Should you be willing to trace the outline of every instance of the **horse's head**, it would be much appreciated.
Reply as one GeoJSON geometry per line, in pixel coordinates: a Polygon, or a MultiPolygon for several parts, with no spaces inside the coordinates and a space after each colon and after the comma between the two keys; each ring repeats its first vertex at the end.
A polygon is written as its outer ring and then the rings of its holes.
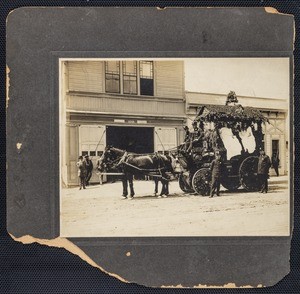
{"type": "Polygon", "coordinates": [[[112,148],[114,148],[113,147],[109,145],[107,146],[106,146],[103,153],[98,162],[98,167],[99,171],[103,172],[107,170],[110,164],[114,159],[112,148]]]}
{"type": "Polygon", "coordinates": [[[114,168],[114,167],[117,163],[118,159],[119,159],[124,155],[125,151],[115,148],[109,145],[108,144],[105,148],[103,153],[100,159],[99,158],[99,163],[98,167],[99,171],[107,171],[114,168]]]}

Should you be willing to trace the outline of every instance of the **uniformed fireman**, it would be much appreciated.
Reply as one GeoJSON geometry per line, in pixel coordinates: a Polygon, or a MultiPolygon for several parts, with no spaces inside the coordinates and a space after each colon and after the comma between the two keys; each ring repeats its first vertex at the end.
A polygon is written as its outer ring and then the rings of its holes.
{"type": "Polygon", "coordinates": [[[220,181],[222,170],[222,161],[219,152],[217,152],[215,156],[215,159],[212,161],[210,169],[211,170],[212,178],[210,194],[210,198],[212,198],[214,196],[215,192],[218,197],[220,194],[220,181]]]}
{"type": "Polygon", "coordinates": [[[260,150],[260,154],[258,162],[258,168],[257,172],[258,176],[258,179],[260,183],[261,189],[260,193],[267,193],[268,191],[268,185],[269,169],[271,166],[271,161],[268,155],[266,155],[264,150],[260,150]]]}

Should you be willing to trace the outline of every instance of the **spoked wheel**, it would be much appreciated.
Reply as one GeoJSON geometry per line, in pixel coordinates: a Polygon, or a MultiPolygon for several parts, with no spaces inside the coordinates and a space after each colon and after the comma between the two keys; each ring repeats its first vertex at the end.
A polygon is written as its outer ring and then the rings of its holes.
{"type": "Polygon", "coordinates": [[[193,193],[194,191],[190,186],[188,183],[189,178],[188,174],[186,177],[184,174],[180,174],[179,177],[179,186],[182,191],[186,193],[193,193]]]}
{"type": "Polygon", "coordinates": [[[229,176],[227,175],[221,178],[221,183],[223,187],[230,191],[236,191],[240,186],[241,185],[239,176],[229,176]]]}
{"type": "Polygon", "coordinates": [[[210,191],[210,187],[211,173],[209,169],[207,168],[202,168],[195,172],[192,180],[192,184],[195,191],[196,192],[200,195],[205,196],[209,195],[210,191]]]}
{"type": "Polygon", "coordinates": [[[248,191],[258,191],[261,189],[261,185],[260,185],[257,173],[258,161],[258,157],[254,156],[250,156],[243,161],[240,167],[240,172],[239,170],[240,176],[240,180],[243,187],[248,191]]]}

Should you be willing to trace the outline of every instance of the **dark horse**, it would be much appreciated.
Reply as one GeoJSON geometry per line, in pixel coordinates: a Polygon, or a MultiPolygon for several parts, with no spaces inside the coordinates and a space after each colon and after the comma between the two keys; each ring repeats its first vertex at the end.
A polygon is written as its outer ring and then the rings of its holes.
{"type": "Polygon", "coordinates": [[[106,146],[105,150],[100,159],[100,169],[105,166],[112,168],[117,169],[124,174],[122,181],[123,187],[123,192],[122,196],[127,198],[128,194],[128,183],[129,181],[130,193],[131,199],[135,194],[133,184],[133,176],[143,174],[152,176],[154,178],[156,185],[156,192],[159,179],[162,183],[162,188],[161,195],[166,195],[166,197],[169,192],[168,185],[168,177],[166,173],[169,172],[174,173],[172,163],[173,165],[173,160],[170,156],[154,153],[156,154],[142,154],[128,153],[127,151],[116,148],[110,146],[106,146]]]}

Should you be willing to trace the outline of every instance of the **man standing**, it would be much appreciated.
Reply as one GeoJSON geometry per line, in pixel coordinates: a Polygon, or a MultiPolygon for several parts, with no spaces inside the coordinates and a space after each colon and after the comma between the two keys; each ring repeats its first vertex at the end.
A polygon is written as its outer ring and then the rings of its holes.
{"type": "Polygon", "coordinates": [[[80,182],[80,191],[83,187],[83,189],[86,189],[85,185],[86,173],[86,163],[84,159],[83,160],[83,156],[79,156],[78,161],[76,164],[78,168],[78,175],[80,182]]]}
{"type": "Polygon", "coordinates": [[[221,157],[219,153],[216,153],[215,159],[212,161],[210,169],[212,174],[212,181],[211,186],[210,197],[208,198],[212,198],[214,196],[215,192],[218,197],[220,194],[220,181],[222,169],[222,164],[221,157]]]}
{"type": "Polygon", "coordinates": [[[276,173],[277,177],[279,176],[279,170],[278,170],[280,159],[279,161],[278,152],[277,154],[273,153],[272,158],[272,165],[276,173]]]}
{"type": "Polygon", "coordinates": [[[267,156],[263,150],[260,150],[260,154],[258,162],[258,168],[257,172],[258,174],[258,178],[261,188],[261,193],[267,193],[268,189],[268,179],[269,169],[271,165],[271,161],[268,155],[267,156]]]}
{"type": "Polygon", "coordinates": [[[91,160],[90,160],[88,155],[85,156],[86,168],[86,177],[85,182],[86,180],[86,186],[90,185],[89,184],[89,182],[92,176],[93,166],[93,164],[91,160]]]}

